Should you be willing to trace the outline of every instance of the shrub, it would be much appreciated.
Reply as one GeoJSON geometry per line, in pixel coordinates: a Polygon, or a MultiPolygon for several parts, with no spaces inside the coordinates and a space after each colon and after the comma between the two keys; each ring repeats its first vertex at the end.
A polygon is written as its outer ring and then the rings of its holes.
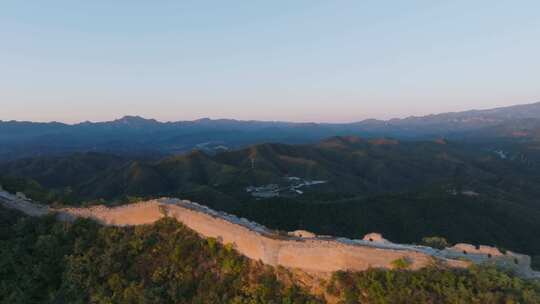
{"type": "Polygon", "coordinates": [[[431,237],[424,237],[422,240],[422,245],[427,246],[438,249],[443,249],[451,246],[450,245],[449,243],[445,238],[437,236],[433,236],[431,237]]]}
{"type": "Polygon", "coordinates": [[[333,276],[330,283],[335,296],[343,303],[440,303],[528,303],[532,304],[540,303],[540,283],[530,280],[524,280],[511,276],[492,267],[473,267],[469,269],[445,269],[428,267],[415,271],[403,271],[372,269],[362,272],[342,272],[333,276]]]}
{"type": "Polygon", "coordinates": [[[407,257],[402,257],[391,262],[392,268],[396,270],[403,270],[408,268],[412,265],[412,261],[407,257]]]}

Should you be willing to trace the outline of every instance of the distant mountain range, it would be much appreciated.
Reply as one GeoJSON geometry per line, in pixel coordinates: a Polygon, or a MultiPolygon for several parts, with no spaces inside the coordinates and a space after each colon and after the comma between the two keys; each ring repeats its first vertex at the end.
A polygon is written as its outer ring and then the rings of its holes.
{"type": "Polygon", "coordinates": [[[463,140],[518,139],[540,139],[540,103],[484,110],[477,110],[389,120],[385,121],[372,119],[353,123],[305,123],[250,121],[243,121],[228,119],[201,119],[193,121],[161,122],[136,116],[127,116],[110,122],[84,122],[71,125],[57,122],[45,123],[14,121],[0,121],[0,160],[32,156],[64,154],[74,152],[107,152],[140,156],[160,156],[181,153],[199,149],[210,153],[264,142],[296,143],[310,143],[332,136],[356,135],[368,138],[385,137],[407,140],[446,138],[463,140]]]}

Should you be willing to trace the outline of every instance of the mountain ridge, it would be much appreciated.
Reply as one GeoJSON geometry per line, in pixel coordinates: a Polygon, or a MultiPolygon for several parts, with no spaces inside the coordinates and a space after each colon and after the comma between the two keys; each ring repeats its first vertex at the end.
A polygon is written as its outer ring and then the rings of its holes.
{"type": "Polygon", "coordinates": [[[333,136],[360,136],[366,138],[394,138],[400,140],[432,140],[444,138],[472,141],[501,140],[540,140],[540,103],[536,103],[485,110],[475,110],[387,120],[388,121],[369,119],[352,123],[304,123],[206,118],[190,121],[162,122],[137,116],[126,116],[112,121],[100,122],[84,122],[72,125],[55,122],[47,123],[17,122],[18,121],[0,122],[0,160],[45,155],[58,155],[76,152],[85,152],[90,151],[131,155],[162,156],[188,152],[194,149],[201,149],[211,153],[229,149],[234,149],[265,142],[277,142],[290,144],[311,143],[333,136]]]}
{"type": "Polygon", "coordinates": [[[156,122],[162,124],[201,123],[216,122],[258,123],[277,124],[286,124],[309,125],[315,124],[322,125],[350,125],[368,123],[392,123],[401,121],[439,117],[475,114],[499,114],[505,111],[512,110],[523,118],[531,118],[531,115],[536,118],[540,115],[540,101],[535,102],[505,106],[483,109],[475,109],[459,111],[454,111],[421,115],[413,115],[402,117],[396,117],[388,119],[368,118],[356,121],[346,122],[315,122],[311,121],[305,122],[297,122],[281,120],[248,120],[229,118],[213,118],[205,117],[189,120],[172,120],[162,121],[151,118],[147,118],[139,115],[126,115],[112,120],[100,121],[85,121],[73,123],[68,123],[56,121],[36,122],[25,120],[0,120],[0,123],[24,123],[47,124],[59,124],[69,126],[85,125],[90,124],[117,123],[123,123],[127,121],[152,122],[156,122]],[[533,114],[530,111],[531,107],[538,111],[533,114]]]}

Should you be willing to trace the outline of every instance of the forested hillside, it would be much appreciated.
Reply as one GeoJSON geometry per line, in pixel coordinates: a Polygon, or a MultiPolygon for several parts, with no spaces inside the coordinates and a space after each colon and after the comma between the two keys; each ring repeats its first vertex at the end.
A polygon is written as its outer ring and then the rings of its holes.
{"type": "Polygon", "coordinates": [[[363,139],[356,137],[333,137],[315,144],[305,145],[261,144],[238,150],[211,155],[198,151],[158,160],[138,159],[94,153],[73,154],[68,156],[32,158],[0,164],[0,183],[11,192],[22,191],[38,201],[56,204],[111,204],[135,201],[140,198],[170,196],[193,200],[203,204],[260,222],[272,228],[285,230],[306,229],[319,233],[356,238],[373,231],[381,232],[394,242],[418,242],[425,236],[442,236],[453,242],[466,242],[496,246],[533,255],[540,255],[540,202],[540,154],[533,143],[517,145],[500,142],[495,145],[473,145],[441,140],[433,142],[404,142],[388,139],[363,139]],[[305,182],[318,181],[323,183],[293,189],[291,183],[299,183],[296,179],[305,182]],[[256,196],[246,190],[259,186],[267,197],[256,196]]]}
{"type": "Polygon", "coordinates": [[[309,180],[325,180],[325,184],[310,188],[319,192],[370,196],[376,194],[401,192],[427,188],[459,191],[470,190],[485,196],[512,196],[528,199],[540,196],[540,155],[535,146],[476,146],[442,141],[434,142],[402,142],[386,139],[366,140],[355,137],[336,137],[311,145],[262,144],[213,156],[197,151],[156,161],[136,159],[93,153],[74,154],[62,157],[43,157],[26,159],[0,164],[0,172],[3,177],[19,177],[33,180],[59,195],[55,199],[60,201],[71,194],[79,202],[99,199],[112,200],[125,198],[129,196],[170,195],[195,191],[199,188],[239,199],[245,199],[245,186],[260,186],[273,183],[283,184],[286,177],[297,177],[309,180]]]}
{"type": "Polygon", "coordinates": [[[330,281],[318,281],[318,286],[305,286],[297,280],[297,276],[284,269],[275,269],[239,256],[230,245],[221,246],[215,239],[202,239],[181,224],[168,217],[152,225],[124,228],[104,227],[87,220],[78,220],[74,223],[56,222],[53,217],[31,218],[0,207],[0,303],[233,303],[324,303],[326,298],[343,303],[454,303],[458,300],[469,303],[538,303],[540,299],[540,285],[533,281],[525,281],[489,268],[475,268],[468,270],[452,270],[433,266],[417,272],[401,269],[386,271],[373,269],[362,273],[335,273],[330,281]],[[319,291],[317,295],[310,294],[311,287],[319,291]]]}
{"type": "Polygon", "coordinates": [[[52,218],[28,218],[0,207],[0,303],[202,303],[323,303],[317,297],[309,295],[286,276],[286,271],[281,271],[283,279],[279,279],[276,270],[240,256],[229,246],[223,246],[211,239],[202,239],[181,224],[171,219],[165,219],[153,225],[127,228],[102,227],[91,221],[79,220],[72,224],[57,222],[52,218]]]}

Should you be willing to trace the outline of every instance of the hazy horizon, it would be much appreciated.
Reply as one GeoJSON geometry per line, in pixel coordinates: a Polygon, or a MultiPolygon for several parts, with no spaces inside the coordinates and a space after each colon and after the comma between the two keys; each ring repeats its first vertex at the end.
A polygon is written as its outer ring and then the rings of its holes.
{"type": "Polygon", "coordinates": [[[55,121],[70,123],[85,121],[107,121],[127,115],[137,115],[162,121],[194,120],[199,118],[304,122],[353,122],[371,118],[386,119],[479,109],[485,109],[540,101],[540,91],[536,71],[540,70],[540,19],[536,17],[540,7],[538,1],[523,1],[518,4],[511,1],[453,1],[449,3],[422,1],[392,3],[370,2],[285,1],[241,3],[219,2],[213,3],[162,1],[158,4],[132,1],[56,1],[46,5],[36,0],[0,4],[0,39],[6,43],[0,50],[0,120],[55,121]]]}
{"type": "Polygon", "coordinates": [[[540,102],[533,102],[514,104],[502,106],[497,106],[482,108],[474,108],[455,111],[431,113],[427,113],[419,115],[410,115],[398,117],[398,116],[387,118],[369,117],[361,119],[349,121],[305,121],[283,120],[276,119],[272,120],[244,119],[240,119],[232,117],[199,117],[191,119],[175,119],[165,120],[141,114],[134,113],[117,116],[102,120],[94,120],[88,119],[76,121],[46,120],[11,119],[0,119],[0,121],[36,122],[41,123],[50,123],[57,122],[72,125],[88,122],[92,123],[107,122],[121,119],[127,117],[138,117],[149,120],[155,120],[163,123],[185,121],[194,121],[206,119],[215,120],[226,120],[249,121],[274,122],[295,123],[310,123],[333,124],[341,124],[354,123],[372,119],[386,121],[394,119],[402,119],[410,117],[418,117],[465,111],[487,110],[501,108],[538,103],[540,103],[540,102]]]}

